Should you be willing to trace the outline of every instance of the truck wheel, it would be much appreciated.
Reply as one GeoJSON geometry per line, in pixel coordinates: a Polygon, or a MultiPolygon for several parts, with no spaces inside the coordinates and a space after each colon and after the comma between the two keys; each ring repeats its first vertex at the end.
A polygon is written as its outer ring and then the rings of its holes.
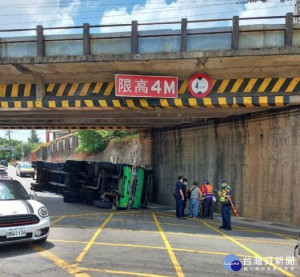
{"type": "Polygon", "coordinates": [[[100,208],[107,209],[112,209],[112,207],[113,203],[111,202],[106,201],[94,200],[93,202],[93,206],[100,208]]]}
{"type": "Polygon", "coordinates": [[[63,195],[66,197],[75,198],[79,198],[80,194],[80,192],[78,191],[73,190],[71,191],[64,191],[63,195]]]}
{"type": "Polygon", "coordinates": [[[80,201],[79,197],[69,197],[65,196],[63,199],[63,201],[69,203],[73,203],[80,202],[80,201]]]}

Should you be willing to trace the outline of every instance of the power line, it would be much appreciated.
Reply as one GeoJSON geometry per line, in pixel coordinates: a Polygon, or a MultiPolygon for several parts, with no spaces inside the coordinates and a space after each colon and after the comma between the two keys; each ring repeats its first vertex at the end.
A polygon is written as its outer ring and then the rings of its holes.
{"type": "MultiPolygon", "coordinates": [[[[221,12],[205,13],[205,15],[193,15],[187,16],[183,15],[180,17],[186,17],[191,18],[210,15],[221,14],[225,14],[242,12],[260,10],[270,9],[277,8],[290,7],[290,5],[278,5],[280,6],[275,6],[260,8],[248,9],[244,10],[227,11],[221,12]]],[[[5,24],[1,24],[4,26],[14,25],[33,24],[37,24],[37,22],[42,23],[50,22],[54,23],[55,22],[70,21],[74,21],[74,17],[69,19],[61,19],[53,20],[33,21],[27,21],[15,23],[5,24]]],[[[152,12],[145,12],[132,14],[128,14],[125,16],[133,16],[133,15],[137,16],[147,14],[153,14],[153,13],[157,14],[157,10],[152,12]]],[[[83,20],[90,19],[88,20],[95,19],[99,19],[99,17],[80,17],[75,20],[83,20]]],[[[109,18],[124,17],[124,15],[114,15],[110,16],[106,16],[106,18],[109,18]]],[[[153,22],[153,19],[149,20],[142,20],[139,22],[153,22]]],[[[178,19],[178,16],[174,17],[164,18],[165,19],[178,19]]],[[[181,8],[177,8],[175,9],[171,9],[174,10],[182,10],[181,8]]],[[[169,10],[168,9],[164,9],[164,12],[169,10]]]]}

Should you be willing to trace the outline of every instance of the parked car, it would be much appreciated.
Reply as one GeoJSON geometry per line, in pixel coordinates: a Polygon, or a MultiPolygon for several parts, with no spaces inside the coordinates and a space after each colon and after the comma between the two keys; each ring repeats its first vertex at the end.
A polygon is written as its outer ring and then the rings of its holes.
{"type": "Polygon", "coordinates": [[[300,264],[300,234],[299,232],[299,237],[297,245],[295,247],[294,254],[296,259],[299,264],[300,264]]]}
{"type": "Polygon", "coordinates": [[[31,241],[44,242],[47,238],[49,233],[50,221],[47,208],[41,203],[30,198],[30,197],[21,183],[15,180],[5,180],[0,178],[0,244],[6,244],[31,241]]]}
{"type": "Polygon", "coordinates": [[[0,165],[2,165],[6,167],[8,166],[8,162],[5,160],[1,160],[0,163],[0,165]]]}
{"type": "Polygon", "coordinates": [[[7,176],[8,175],[5,167],[0,167],[0,177],[7,176]]]}
{"type": "Polygon", "coordinates": [[[33,177],[34,175],[34,167],[33,169],[32,164],[28,163],[18,163],[16,167],[16,175],[20,176],[21,177],[26,176],[33,177]]]}

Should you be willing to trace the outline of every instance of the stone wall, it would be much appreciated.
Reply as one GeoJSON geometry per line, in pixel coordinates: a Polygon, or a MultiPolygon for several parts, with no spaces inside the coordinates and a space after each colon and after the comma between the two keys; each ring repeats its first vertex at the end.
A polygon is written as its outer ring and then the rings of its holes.
{"type": "Polygon", "coordinates": [[[225,123],[213,123],[194,128],[164,131],[154,131],[153,136],[153,164],[156,175],[152,201],[163,204],[174,205],[174,200],[172,194],[177,176],[182,175],[188,178],[190,184],[195,180],[201,182],[207,177],[216,188],[220,179],[225,177],[233,189],[234,199],[241,215],[250,218],[294,224],[300,223],[300,131],[300,114],[291,111],[271,116],[262,116],[236,120],[225,123]]]}

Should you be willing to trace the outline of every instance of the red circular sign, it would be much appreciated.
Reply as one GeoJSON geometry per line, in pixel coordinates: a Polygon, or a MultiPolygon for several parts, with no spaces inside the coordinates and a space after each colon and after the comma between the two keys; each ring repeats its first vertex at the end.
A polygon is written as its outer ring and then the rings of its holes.
{"type": "Polygon", "coordinates": [[[189,79],[188,89],[191,95],[197,98],[202,98],[206,96],[211,92],[212,88],[212,81],[210,77],[204,74],[196,74],[189,79]]]}

